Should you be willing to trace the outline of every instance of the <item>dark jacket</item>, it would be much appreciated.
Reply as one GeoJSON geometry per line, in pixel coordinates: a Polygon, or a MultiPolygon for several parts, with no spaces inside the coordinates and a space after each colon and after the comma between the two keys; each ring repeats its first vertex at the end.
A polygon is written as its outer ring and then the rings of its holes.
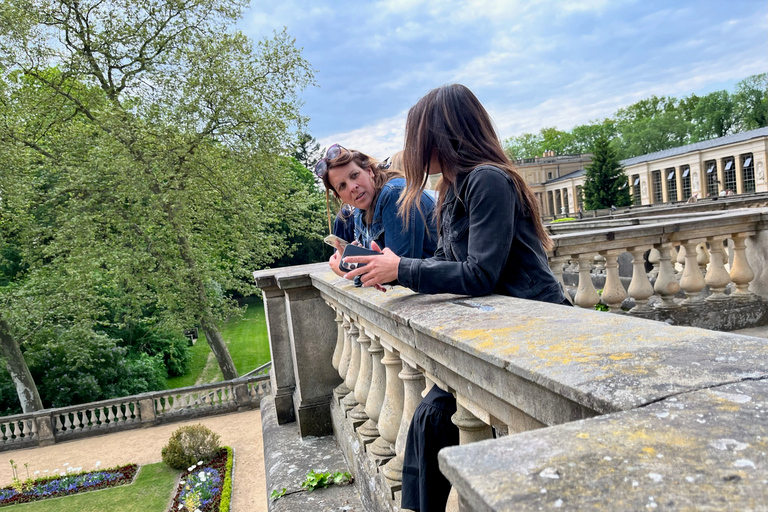
{"type": "Polygon", "coordinates": [[[441,212],[441,232],[435,256],[425,260],[402,258],[398,270],[398,282],[415,291],[425,293],[449,293],[477,296],[493,293],[561,304],[565,299],[558,282],[549,268],[545,251],[536,233],[532,218],[524,213],[515,185],[507,173],[496,167],[487,165],[478,167],[468,173],[458,175],[456,183],[447,191],[441,212]]]}
{"type": "Polygon", "coordinates": [[[415,204],[410,213],[408,225],[404,224],[403,218],[398,215],[398,207],[397,202],[405,187],[405,178],[392,178],[384,185],[377,196],[374,211],[373,220],[370,225],[365,222],[366,211],[355,209],[354,220],[354,239],[367,248],[371,248],[371,242],[375,240],[380,249],[389,248],[397,255],[417,259],[430,257],[434,254],[438,239],[435,221],[435,203],[431,196],[425,192],[421,196],[421,213],[417,211],[415,204]]]}

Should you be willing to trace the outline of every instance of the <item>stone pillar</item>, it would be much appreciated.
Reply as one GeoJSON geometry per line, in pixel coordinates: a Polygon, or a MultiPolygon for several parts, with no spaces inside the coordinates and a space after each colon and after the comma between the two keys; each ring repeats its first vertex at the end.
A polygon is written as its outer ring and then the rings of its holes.
{"type": "Polygon", "coordinates": [[[285,293],[277,286],[277,282],[273,274],[268,274],[268,271],[253,272],[256,284],[262,291],[272,365],[270,372],[271,389],[274,396],[275,407],[278,424],[283,424],[295,421],[295,413],[293,399],[295,388],[295,379],[292,353],[286,306],[285,293]]]}
{"type": "Polygon", "coordinates": [[[662,202],[666,203],[670,202],[669,194],[668,179],[667,180],[668,173],[666,169],[660,170],[661,174],[662,198],[662,202]]]}
{"type": "Polygon", "coordinates": [[[725,294],[725,290],[730,281],[730,276],[725,268],[726,256],[723,243],[724,238],[720,237],[713,237],[708,239],[710,246],[710,261],[705,280],[711,291],[711,295],[706,300],[711,302],[726,301],[729,297],[725,294]]]}
{"type": "Polygon", "coordinates": [[[327,304],[334,310],[336,315],[334,320],[337,325],[337,339],[332,358],[332,365],[334,369],[339,370],[339,366],[344,346],[344,337],[345,333],[343,327],[343,316],[340,310],[337,306],[330,302],[326,301],[327,304]]]}
{"type": "Polygon", "coordinates": [[[634,247],[629,250],[633,257],[633,272],[632,277],[628,291],[630,296],[634,299],[636,305],[630,310],[630,313],[641,313],[649,310],[647,303],[648,299],[652,296],[654,291],[647,274],[645,271],[645,265],[643,257],[645,250],[643,247],[634,247]]]}
{"type": "Polygon", "coordinates": [[[56,443],[53,418],[49,411],[40,411],[33,414],[32,422],[34,423],[34,428],[36,432],[38,442],[38,446],[48,446],[56,443]]]}
{"type": "Polygon", "coordinates": [[[685,249],[685,264],[683,273],[680,282],[680,287],[686,292],[686,298],[683,304],[690,305],[701,302],[701,291],[705,288],[706,284],[699,268],[696,247],[703,239],[693,239],[682,242],[685,249]]]}
{"type": "Polygon", "coordinates": [[[157,422],[155,411],[155,405],[154,398],[149,394],[142,394],[138,396],[139,413],[142,426],[154,426],[157,422]]]}
{"type": "Polygon", "coordinates": [[[350,391],[342,400],[341,403],[347,417],[350,410],[359,404],[355,397],[354,390],[356,385],[360,367],[360,346],[358,341],[359,329],[355,323],[351,322],[349,334],[350,346],[350,358],[349,365],[344,383],[350,391]]]}
{"type": "Polygon", "coordinates": [[[403,457],[408,433],[413,415],[422,398],[421,393],[424,389],[425,385],[425,381],[421,372],[415,367],[416,365],[403,360],[402,366],[402,370],[398,375],[403,382],[404,390],[404,401],[402,415],[395,446],[396,456],[391,460],[382,468],[382,472],[387,479],[398,484],[402,481],[403,457]]]}
{"type": "Polygon", "coordinates": [[[650,250],[648,257],[648,261],[653,267],[649,274],[649,278],[653,278],[655,279],[658,275],[659,271],[660,259],[660,253],[655,247],[650,250]]]}
{"type": "Polygon", "coordinates": [[[574,300],[574,304],[583,308],[592,309],[598,303],[600,299],[591,280],[590,265],[591,260],[590,255],[578,255],[571,258],[578,259],[579,269],[579,281],[577,291],[574,300]]]}
{"type": "Polygon", "coordinates": [[[395,455],[394,445],[396,441],[402,416],[403,408],[404,390],[403,383],[398,376],[398,372],[401,366],[401,362],[399,356],[394,349],[381,342],[384,349],[384,356],[381,362],[385,366],[386,380],[386,390],[379,417],[378,426],[380,436],[371,446],[370,450],[379,464],[387,461],[395,455]]]}
{"type": "MultiPolygon", "coordinates": [[[[382,357],[384,350],[379,341],[378,337],[369,334],[371,341],[370,348],[368,349],[372,365],[370,387],[366,402],[365,411],[369,418],[358,430],[358,433],[365,438],[370,438],[371,441],[380,436],[378,428],[378,422],[385,395],[386,385],[386,379],[385,368],[382,362],[382,357]]],[[[364,439],[364,443],[368,440],[364,439]]]]}
{"type": "Polygon", "coordinates": [[[745,252],[745,242],[747,237],[754,235],[753,231],[748,233],[738,233],[731,236],[734,244],[734,255],[733,262],[730,273],[730,277],[736,286],[736,289],[731,293],[731,297],[742,299],[750,299],[754,296],[748,289],[750,282],[754,279],[755,275],[748,262],[745,252]]]}
{"type": "Polygon", "coordinates": [[[740,157],[737,153],[733,159],[736,176],[736,191],[733,191],[737,194],[741,194],[744,193],[744,189],[743,170],[742,162],[740,157]]]}
{"type": "Polygon", "coordinates": [[[606,279],[602,295],[602,298],[612,312],[617,312],[621,310],[621,304],[627,296],[626,292],[620,280],[618,269],[618,255],[625,251],[602,251],[601,255],[605,257],[606,279]]]}
{"type": "Polygon", "coordinates": [[[677,196],[676,201],[683,201],[683,184],[681,168],[679,167],[675,167],[675,178],[676,182],[677,196]]]}
{"type": "Polygon", "coordinates": [[[342,323],[343,335],[343,346],[339,362],[338,372],[342,380],[342,381],[334,390],[334,396],[337,404],[351,391],[346,385],[345,381],[349,365],[351,353],[351,346],[349,333],[351,326],[350,319],[347,315],[343,315],[342,323]]]}
{"type": "Polygon", "coordinates": [[[458,427],[460,444],[463,445],[478,441],[492,439],[493,435],[491,426],[479,419],[460,403],[460,400],[457,400],[457,411],[452,417],[452,422],[458,427]]]}
{"type": "Polygon", "coordinates": [[[369,349],[372,340],[365,332],[363,328],[359,326],[359,333],[358,340],[360,352],[360,367],[354,391],[356,400],[358,404],[348,415],[354,422],[358,426],[370,419],[365,411],[366,400],[370,389],[372,372],[372,361],[369,349]]]}
{"type": "Polygon", "coordinates": [[[705,276],[707,271],[707,267],[710,261],[709,251],[708,251],[706,242],[701,242],[696,247],[696,258],[699,269],[702,276],[705,276]]]}
{"type": "Polygon", "coordinates": [[[296,386],[293,397],[295,414],[301,436],[320,436],[333,434],[330,407],[334,387],[339,384],[338,372],[333,369],[332,362],[333,353],[337,338],[337,327],[334,313],[327,305],[317,289],[313,287],[309,272],[318,269],[326,269],[326,264],[314,265],[307,265],[305,269],[293,269],[276,274],[277,285],[284,291],[296,386]]]}
{"type": "Polygon", "coordinates": [[[566,286],[563,279],[563,265],[569,258],[557,257],[549,258],[548,263],[553,273],[557,280],[560,284],[561,289],[565,297],[570,301],[572,300],[569,295],[566,291],[566,286]]]}
{"type": "Polygon", "coordinates": [[[674,295],[679,291],[680,286],[675,276],[671,261],[670,251],[672,244],[668,243],[656,244],[659,255],[659,272],[653,289],[659,294],[662,300],[656,304],[656,308],[666,309],[675,308],[679,306],[673,301],[674,295]]]}

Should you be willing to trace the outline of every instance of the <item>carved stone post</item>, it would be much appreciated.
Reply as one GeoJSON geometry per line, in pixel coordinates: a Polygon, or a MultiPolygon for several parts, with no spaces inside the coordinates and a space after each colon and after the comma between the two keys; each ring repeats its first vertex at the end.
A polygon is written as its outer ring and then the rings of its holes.
{"type": "Polygon", "coordinates": [[[713,237],[709,239],[710,247],[710,261],[708,270],[704,280],[709,287],[712,293],[706,300],[712,302],[725,301],[730,299],[725,293],[725,290],[731,279],[729,274],[725,268],[726,256],[723,243],[724,238],[720,237],[713,237]]]}
{"type": "Polygon", "coordinates": [[[370,348],[368,349],[371,359],[372,366],[370,388],[366,401],[365,412],[369,418],[358,430],[359,435],[369,438],[375,438],[379,436],[378,423],[385,395],[386,385],[386,379],[385,368],[382,362],[382,356],[384,351],[377,337],[369,334],[371,338],[370,348]]]}
{"type": "Polygon", "coordinates": [[[698,239],[683,241],[685,267],[679,284],[686,294],[686,298],[683,304],[690,305],[702,301],[701,292],[706,285],[704,278],[700,271],[697,258],[696,246],[702,241],[698,239]]]}
{"type": "Polygon", "coordinates": [[[351,391],[345,384],[346,376],[348,371],[351,352],[351,346],[349,333],[351,326],[350,319],[347,315],[343,315],[342,327],[343,331],[343,346],[340,358],[338,371],[340,376],[343,380],[334,390],[334,395],[337,404],[351,391]]]}
{"type": "Polygon", "coordinates": [[[351,322],[349,334],[350,346],[350,357],[349,366],[346,374],[345,385],[351,391],[342,399],[341,404],[347,416],[349,411],[359,404],[355,398],[354,391],[359,373],[360,365],[360,345],[358,341],[359,329],[355,323],[351,322]]]}
{"type": "Polygon", "coordinates": [[[422,373],[412,365],[404,360],[402,366],[402,371],[397,375],[402,379],[404,387],[404,402],[402,415],[395,446],[396,456],[386,464],[382,471],[385,477],[393,482],[400,483],[402,479],[403,458],[407,436],[413,415],[422,398],[420,393],[423,391],[425,382],[422,373]]]}
{"type": "Polygon", "coordinates": [[[680,307],[673,300],[675,294],[680,290],[680,286],[675,276],[671,261],[670,250],[672,244],[666,243],[656,245],[659,252],[659,273],[654,286],[654,289],[661,298],[661,302],[657,303],[656,307],[662,309],[667,309],[680,307]]]}
{"type": "Polygon", "coordinates": [[[457,399],[457,411],[451,418],[453,423],[459,428],[459,439],[461,445],[467,444],[478,441],[489,439],[493,438],[492,428],[483,421],[479,419],[462,405],[457,399]]]}
{"type": "Polygon", "coordinates": [[[627,296],[626,292],[620,280],[618,269],[618,256],[622,251],[604,251],[600,253],[605,259],[605,265],[606,279],[602,295],[602,299],[613,313],[621,310],[621,304],[627,296]]]}
{"type": "Polygon", "coordinates": [[[579,281],[577,291],[574,300],[575,305],[583,308],[592,309],[599,302],[600,298],[596,291],[592,282],[590,270],[590,263],[592,259],[589,255],[578,255],[579,277],[579,281]]]}
{"type": "Polygon", "coordinates": [[[569,295],[566,291],[566,286],[563,279],[563,265],[567,262],[568,258],[558,257],[549,258],[549,264],[552,271],[558,282],[560,283],[561,289],[564,295],[569,301],[571,300],[569,295]]]}
{"type": "Polygon", "coordinates": [[[371,343],[371,338],[367,335],[362,327],[359,327],[359,333],[358,340],[360,352],[360,367],[354,391],[356,400],[358,404],[348,415],[354,422],[358,426],[368,420],[369,418],[365,411],[366,400],[370,389],[372,370],[372,360],[369,351],[369,347],[371,343]]]}
{"type": "Polygon", "coordinates": [[[658,276],[659,272],[660,259],[660,253],[655,247],[650,250],[648,257],[648,261],[653,267],[649,274],[649,279],[654,279],[658,276]]]}
{"type": "Polygon", "coordinates": [[[34,427],[38,440],[38,446],[48,446],[53,444],[56,442],[55,438],[53,418],[49,411],[39,411],[34,414],[32,421],[34,423],[34,427]]]}
{"type": "Polygon", "coordinates": [[[738,233],[731,236],[734,244],[734,255],[733,264],[731,268],[730,276],[737,288],[731,293],[731,297],[742,299],[751,299],[754,295],[748,290],[749,284],[753,279],[755,275],[748,262],[745,251],[746,247],[745,244],[746,238],[755,233],[738,233]]]}
{"type": "Polygon", "coordinates": [[[630,310],[630,313],[639,313],[650,310],[647,304],[648,299],[652,296],[654,291],[647,274],[645,271],[645,265],[643,257],[645,249],[641,247],[634,247],[629,251],[633,257],[633,274],[628,291],[630,296],[634,299],[636,305],[630,310]]]}
{"type": "Polygon", "coordinates": [[[696,257],[699,268],[702,276],[705,276],[707,271],[707,266],[710,261],[710,257],[706,242],[701,242],[696,247],[696,257]]]}
{"type": "Polygon", "coordinates": [[[149,394],[143,394],[138,396],[138,400],[140,419],[142,426],[154,426],[157,422],[155,411],[155,405],[154,398],[149,394]]]}
{"type": "Polygon", "coordinates": [[[382,343],[384,350],[384,357],[381,361],[385,368],[386,378],[386,387],[384,400],[381,409],[378,424],[380,436],[371,446],[370,450],[376,457],[378,463],[383,463],[395,455],[394,445],[396,441],[403,412],[403,406],[404,390],[403,383],[398,376],[398,372],[401,366],[400,358],[393,348],[382,343]]]}
{"type": "Polygon", "coordinates": [[[332,358],[332,365],[334,369],[339,370],[339,366],[341,358],[343,352],[344,342],[343,315],[336,305],[327,301],[325,302],[335,311],[336,315],[334,320],[337,325],[337,339],[332,358]]]}

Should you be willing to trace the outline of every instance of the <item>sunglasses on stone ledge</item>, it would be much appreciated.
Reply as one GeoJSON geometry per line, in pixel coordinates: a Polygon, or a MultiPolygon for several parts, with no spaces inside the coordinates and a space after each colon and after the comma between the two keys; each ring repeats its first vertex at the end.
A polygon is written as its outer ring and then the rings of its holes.
{"type": "Polygon", "coordinates": [[[315,175],[319,178],[322,178],[328,170],[328,162],[336,158],[340,155],[342,150],[349,151],[345,148],[338,144],[335,144],[328,148],[324,157],[319,160],[315,166],[314,171],[315,175]]]}

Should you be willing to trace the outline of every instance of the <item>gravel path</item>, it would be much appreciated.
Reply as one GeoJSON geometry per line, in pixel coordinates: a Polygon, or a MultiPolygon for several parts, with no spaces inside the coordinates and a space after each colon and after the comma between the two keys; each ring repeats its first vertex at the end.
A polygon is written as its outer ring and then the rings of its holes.
{"type": "Polygon", "coordinates": [[[4,486],[10,484],[12,477],[10,464],[6,461],[13,459],[19,469],[20,477],[25,478],[24,463],[28,463],[30,475],[37,471],[42,475],[45,470],[65,470],[67,466],[89,470],[99,461],[102,468],[131,463],[143,464],[161,462],[161,449],[167,442],[172,432],[181,426],[202,423],[221,436],[221,444],[233,447],[235,451],[234,486],[230,512],[261,512],[267,509],[260,410],[247,411],[134,430],[61,443],[47,447],[11,451],[0,453],[0,485],[4,486]]]}

